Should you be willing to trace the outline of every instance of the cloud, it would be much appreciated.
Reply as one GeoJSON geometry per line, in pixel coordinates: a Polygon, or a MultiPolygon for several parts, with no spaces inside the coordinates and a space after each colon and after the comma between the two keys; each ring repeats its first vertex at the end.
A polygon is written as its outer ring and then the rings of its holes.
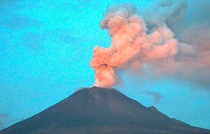
{"type": "Polygon", "coordinates": [[[158,75],[177,77],[178,79],[190,82],[205,89],[210,90],[210,34],[210,29],[209,25],[210,19],[205,15],[209,13],[210,1],[204,1],[205,5],[200,2],[192,1],[189,2],[185,0],[162,0],[157,2],[157,5],[150,9],[142,18],[137,9],[134,5],[125,4],[109,6],[100,24],[102,29],[107,29],[111,38],[111,44],[109,48],[101,48],[97,46],[94,50],[93,58],[90,63],[91,67],[95,69],[96,75],[95,74],[96,81],[95,85],[109,87],[114,85],[118,79],[119,76],[114,72],[119,69],[135,71],[137,75],[142,70],[142,65],[147,65],[149,70],[158,75]],[[100,82],[106,83],[104,81],[108,84],[101,85],[100,82]],[[107,75],[109,71],[110,70],[109,75],[107,75]]]}
{"type": "Polygon", "coordinates": [[[186,0],[159,0],[154,8],[150,8],[150,10],[146,12],[146,15],[144,15],[144,18],[146,22],[148,27],[150,27],[159,26],[163,24],[167,24],[169,26],[175,23],[181,19],[184,18],[187,12],[189,6],[186,0]]]}
{"type": "Polygon", "coordinates": [[[33,19],[26,16],[21,15],[17,13],[14,13],[10,11],[0,11],[0,14],[2,18],[0,21],[0,24],[6,28],[14,30],[16,30],[29,27],[32,26],[40,25],[41,23],[38,21],[33,19]]]}
{"type": "Polygon", "coordinates": [[[96,80],[95,84],[96,86],[109,87],[113,86],[116,82],[118,76],[116,76],[115,71],[121,69],[139,71],[142,69],[142,65],[147,64],[151,65],[161,61],[165,59],[172,59],[177,53],[177,49],[178,41],[174,38],[174,34],[165,22],[160,21],[154,22],[154,26],[148,30],[145,23],[143,18],[139,15],[137,9],[134,5],[128,4],[121,4],[108,7],[107,11],[104,16],[104,18],[100,23],[102,29],[107,29],[111,38],[112,42],[110,48],[105,48],[95,47],[94,50],[93,58],[90,63],[91,67],[95,69],[95,76],[96,80]],[[107,83],[107,85],[101,84],[102,83],[107,83]],[[146,32],[149,31],[149,33],[146,32]]]}
{"type": "Polygon", "coordinates": [[[205,89],[210,90],[210,69],[209,71],[210,65],[210,28],[209,23],[210,25],[210,20],[207,16],[210,12],[208,9],[210,8],[210,1],[205,0],[201,2],[195,1],[189,1],[189,7],[185,13],[184,17],[175,23],[167,26],[173,31],[175,36],[179,42],[178,46],[179,50],[174,60],[167,61],[157,64],[152,69],[160,74],[172,76],[176,76],[178,79],[187,81],[205,89]]]}
{"type": "Polygon", "coordinates": [[[153,98],[154,103],[156,104],[160,103],[160,101],[165,97],[163,96],[159,93],[154,91],[143,91],[140,93],[152,96],[153,98]]]}

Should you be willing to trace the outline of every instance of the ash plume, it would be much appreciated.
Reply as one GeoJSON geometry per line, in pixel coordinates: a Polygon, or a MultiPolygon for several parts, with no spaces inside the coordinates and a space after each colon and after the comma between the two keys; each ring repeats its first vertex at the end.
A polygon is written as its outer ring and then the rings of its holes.
{"type": "Polygon", "coordinates": [[[117,77],[115,73],[115,69],[132,69],[136,70],[141,69],[142,65],[143,64],[167,58],[172,58],[176,55],[177,51],[177,44],[178,44],[177,40],[173,38],[174,35],[169,28],[165,25],[161,27],[154,28],[150,34],[146,34],[147,30],[146,25],[143,19],[139,15],[137,9],[134,5],[128,5],[124,4],[122,5],[110,6],[105,14],[104,18],[100,24],[102,29],[107,29],[112,39],[111,47],[107,48],[101,48],[97,46],[94,49],[93,58],[90,63],[91,67],[95,69],[95,86],[104,87],[111,87],[116,83],[117,77]]]}
{"type": "Polygon", "coordinates": [[[96,46],[93,51],[93,57],[89,64],[95,71],[95,86],[104,87],[111,87],[116,84],[119,76],[116,73],[117,70],[128,70],[137,73],[142,71],[143,65],[147,65],[149,70],[154,72],[156,74],[161,75],[176,76],[185,80],[191,80],[199,85],[202,73],[207,72],[207,78],[209,75],[209,71],[206,70],[209,65],[207,61],[208,57],[203,58],[200,60],[194,57],[201,55],[200,53],[196,54],[197,50],[197,45],[193,46],[191,43],[178,41],[177,37],[182,34],[173,32],[173,28],[175,27],[177,22],[185,17],[189,6],[187,2],[181,0],[177,1],[168,1],[164,0],[159,2],[156,7],[145,15],[140,15],[136,7],[131,4],[124,4],[109,6],[100,24],[102,30],[108,30],[109,35],[111,38],[111,43],[109,48],[105,48],[96,46]],[[197,74],[198,77],[191,78],[197,74]],[[202,71],[202,67],[204,67],[204,71],[202,71]],[[200,72],[193,72],[197,70],[200,72]],[[189,70],[189,65],[191,69],[189,70]],[[144,16],[144,20],[142,16],[144,16]]]}

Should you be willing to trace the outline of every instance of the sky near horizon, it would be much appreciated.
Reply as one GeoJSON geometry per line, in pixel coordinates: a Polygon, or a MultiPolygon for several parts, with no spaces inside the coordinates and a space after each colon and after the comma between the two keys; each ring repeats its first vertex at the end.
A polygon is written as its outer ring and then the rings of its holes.
{"type": "Polygon", "coordinates": [[[172,1],[162,0],[108,0],[104,1],[88,0],[71,1],[69,0],[24,0],[20,1],[16,0],[10,0],[6,1],[0,1],[0,73],[0,130],[22,120],[26,119],[66,98],[80,88],[89,87],[94,84],[94,71],[89,64],[92,58],[94,46],[98,46],[108,48],[112,42],[107,30],[100,30],[100,22],[103,18],[108,6],[128,2],[134,4],[137,8],[140,16],[144,19],[148,32],[157,24],[165,22],[181,45],[176,46],[181,48],[175,57],[173,62],[169,62],[165,61],[159,65],[150,67],[150,63],[143,65],[143,69],[137,73],[124,70],[118,70],[117,73],[121,78],[114,87],[126,95],[147,107],[154,105],[157,109],[171,118],[175,118],[191,125],[204,128],[210,129],[210,121],[209,117],[210,109],[210,20],[209,16],[210,12],[210,1],[206,0],[201,1],[193,0],[176,0],[172,1]]]}

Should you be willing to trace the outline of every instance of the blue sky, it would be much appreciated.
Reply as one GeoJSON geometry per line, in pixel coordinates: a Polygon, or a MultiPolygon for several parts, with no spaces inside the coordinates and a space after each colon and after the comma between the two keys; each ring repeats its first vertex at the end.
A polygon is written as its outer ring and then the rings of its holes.
{"type": "MultiPolygon", "coordinates": [[[[104,1],[88,0],[73,1],[67,0],[47,0],[43,1],[35,0],[24,0],[20,1],[16,0],[0,1],[0,4],[0,69],[0,129],[7,127],[19,121],[26,119],[35,114],[64,99],[80,88],[93,86],[94,80],[94,70],[90,68],[89,63],[92,57],[93,49],[96,45],[104,47],[109,47],[111,41],[107,31],[101,30],[99,23],[103,17],[108,5],[123,3],[126,0],[108,0],[104,1]]],[[[210,129],[210,121],[209,117],[210,109],[210,85],[208,84],[210,77],[209,72],[210,64],[197,66],[198,60],[189,62],[196,66],[185,69],[191,72],[202,72],[196,73],[177,75],[172,74],[168,75],[156,75],[146,69],[145,75],[136,75],[123,72],[119,72],[124,82],[115,86],[115,87],[124,94],[138,101],[147,107],[154,105],[160,111],[172,118],[175,118],[191,125],[210,129]]],[[[194,45],[196,52],[195,57],[203,56],[202,60],[209,59],[210,55],[210,42],[208,39],[210,35],[209,21],[208,17],[210,4],[208,0],[200,2],[193,0],[188,3],[189,7],[185,16],[176,23],[170,26],[177,39],[182,42],[194,45]],[[202,40],[206,40],[203,44],[202,40]]],[[[136,5],[142,17],[147,21],[147,13],[154,10],[159,1],[143,0],[142,1],[134,0],[128,2],[136,5]]]]}

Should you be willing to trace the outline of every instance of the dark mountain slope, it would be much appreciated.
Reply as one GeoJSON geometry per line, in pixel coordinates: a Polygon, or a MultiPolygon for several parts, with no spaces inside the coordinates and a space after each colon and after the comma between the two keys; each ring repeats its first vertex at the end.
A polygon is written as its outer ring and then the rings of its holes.
{"type": "Polygon", "coordinates": [[[157,109],[153,107],[147,108],[142,105],[136,101],[129,98],[124,95],[118,91],[114,89],[109,89],[94,87],[79,90],[73,94],[69,97],[55,105],[43,111],[32,117],[13,125],[10,127],[0,132],[0,134],[56,134],[60,133],[65,134],[72,134],[76,133],[80,134],[87,133],[115,133],[123,134],[121,133],[130,134],[128,133],[137,134],[168,134],[166,133],[175,134],[210,134],[210,131],[208,130],[192,127],[178,120],[172,119],[161,113],[157,109]]]}

